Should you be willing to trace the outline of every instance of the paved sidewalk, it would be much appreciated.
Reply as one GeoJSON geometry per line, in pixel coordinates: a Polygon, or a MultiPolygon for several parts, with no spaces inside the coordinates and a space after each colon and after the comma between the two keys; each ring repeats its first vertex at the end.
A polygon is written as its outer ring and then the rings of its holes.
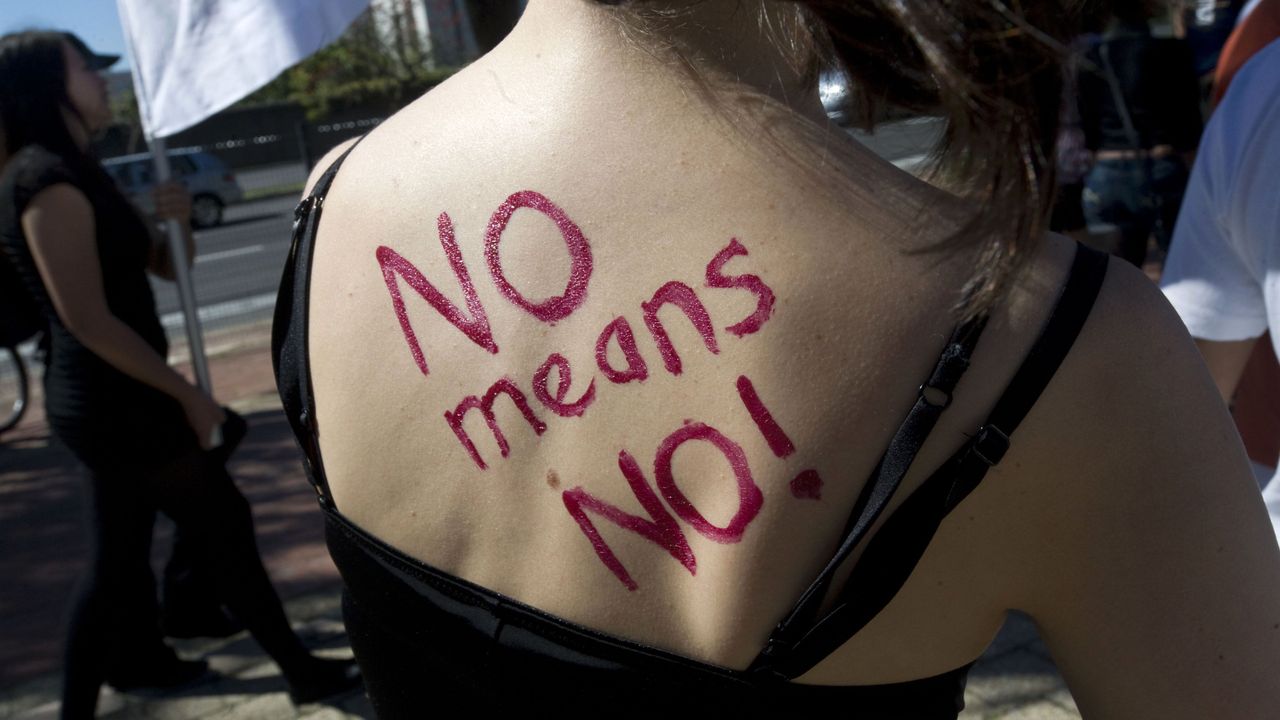
{"type": "MultiPolygon", "coordinates": [[[[86,551],[80,519],[80,480],[73,458],[49,439],[38,396],[21,427],[0,439],[0,574],[6,581],[0,587],[0,720],[53,718],[57,716],[58,663],[64,609],[86,551]]],[[[249,417],[251,430],[232,463],[232,472],[253,504],[259,542],[265,563],[297,629],[309,645],[336,656],[350,655],[340,619],[338,577],[323,545],[321,519],[304,478],[292,438],[275,396],[270,364],[268,326],[259,324],[209,335],[211,373],[218,398],[249,417]]],[[[176,646],[187,656],[208,656],[216,675],[183,691],[164,694],[122,694],[104,690],[98,713],[105,718],[272,720],[279,718],[373,718],[368,702],[359,692],[340,699],[335,705],[292,707],[277,669],[244,632],[225,641],[180,641],[176,646]]],[[[963,718],[1056,719],[1080,716],[1029,620],[1015,614],[971,674],[963,718]]],[[[160,522],[152,559],[158,564],[166,558],[172,527],[160,522]]],[[[186,353],[178,347],[170,358],[181,364],[186,353]]]]}

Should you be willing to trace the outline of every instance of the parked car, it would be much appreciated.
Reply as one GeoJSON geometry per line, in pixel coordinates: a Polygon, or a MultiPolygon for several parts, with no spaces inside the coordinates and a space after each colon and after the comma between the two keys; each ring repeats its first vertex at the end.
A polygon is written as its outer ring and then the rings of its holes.
{"type": "MultiPolygon", "coordinates": [[[[205,151],[188,149],[169,150],[168,157],[174,178],[183,183],[192,197],[192,212],[191,223],[194,228],[207,228],[221,224],[225,207],[243,200],[243,191],[234,175],[222,160],[205,151]]],[[[151,213],[155,210],[151,192],[154,185],[152,160],[150,154],[139,154],[108,159],[102,163],[124,193],[143,213],[151,213]]]]}

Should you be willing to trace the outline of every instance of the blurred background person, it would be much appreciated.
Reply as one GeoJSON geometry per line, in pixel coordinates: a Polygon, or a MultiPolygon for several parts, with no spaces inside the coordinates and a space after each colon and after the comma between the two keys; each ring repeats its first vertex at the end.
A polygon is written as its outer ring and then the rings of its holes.
{"type": "MultiPolygon", "coordinates": [[[[1234,395],[1230,400],[1233,414],[1260,482],[1268,482],[1275,472],[1280,451],[1280,368],[1268,332],[1255,342],[1252,354],[1242,373],[1234,395]]],[[[1280,0],[1252,0],[1241,9],[1235,28],[1223,47],[1215,70],[1211,100],[1214,107],[1219,104],[1236,72],[1261,49],[1280,36],[1280,0]]]]}
{"type": "MultiPolygon", "coordinates": [[[[225,456],[210,447],[215,428],[233,430],[218,403],[166,365],[167,344],[145,273],[173,277],[167,246],[122,195],[99,163],[86,152],[90,140],[110,119],[105,84],[98,71],[116,59],[91,53],[83,43],[65,33],[30,31],[0,37],[0,122],[8,157],[0,179],[0,237],[6,255],[45,314],[50,338],[44,376],[47,420],[53,432],[87,468],[88,514],[93,553],[70,612],[64,663],[62,717],[91,718],[109,664],[133,639],[140,583],[152,583],[147,561],[155,511],[159,509],[183,526],[198,549],[197,562],[213,574],[220,597],[280,666],[296,702],[310,701],[360,684],[353,662],[312,657],[293,632],[257,554],[250,508],[224,468],[225,456]]],[[[178,185],[157,188],[157,216],[182,222],[191,258],[190,201],[178,185]]],[[[180,663],[169,654],[162,659],[178,676],[202,673],[203,663],[180,663]]]]}
{"type": "Polygon", "coordinates": [[[1242,9],[1235,27],[1223,46],[1214,69],[1211,101],[1214,108],[1220,103],[1235,75],[1243,65],[1261,49],[1280,36],[1280,0],[1254,0],[1242,9]]]}
{"type": "Polygon", "coordinates": [[[1078,82],[1080,119],[1087,147],[1095,159],[1084,182],[1083,207],[1090,234],[1101,238],[1116,254],[1139,267],[1143,266],[1152,234],[1161,250],[1167,250],[1187,179],[1187,166],[1196,146],[1202,126],[1198,83],[1189,47],[1179,39],[1153,37],[1150,26],[1154,4],[1145,0],[1119,0],[1103,5],[1110,13],[1098,43],[1085,52],[1079,65],[1078,82]]]}
{"type": "Polygon", "coordinates": [[[1212,97],[1214,112],[1205,136],[1211,139],[1198,159],[1189,191],[1195,195],[1180,217],[1175,237],[1184,238],[1188,248],[1171,253],[1162,284],[1204,354],[1225,401],[1230,405],[1276,524],[1280,529],[1280,487],[1273,481],[1280,449],[1280,366],[1276,362],[1274,304],[1267,264],[1280,242],[1273,207],[1280,146],[1273,141],[1277,87],[1264,77],[1280,73],[1274,51],[1268,51],[1271,59],[1254,58],[1280,38],[1280,0],[1257,0],[1246,5],[1222,49],[1214,74],[1212,97]],[[1250,72],[1247,88],[1235,90],[1236,78],[1246,66],[1250,72]]]}

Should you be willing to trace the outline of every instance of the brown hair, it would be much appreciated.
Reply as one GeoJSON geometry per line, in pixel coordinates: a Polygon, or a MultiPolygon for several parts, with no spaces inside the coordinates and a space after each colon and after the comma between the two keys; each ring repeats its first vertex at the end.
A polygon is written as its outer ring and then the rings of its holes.
{"type": "MultiPolygon", "coordinates": [[[[988,311],[1031,255],[1044,232],[1054,190],[1054,147],[1058,126],[1066,39],[1075,33],[1072,10],[1082,2],[1069,0],[1004,1],[1000,0],[793,0],[800,18],[794,24],[806,37],[781,39],[791,47],[810,48],[811,61],[839,64],[849,75],[862,124],[869,127],[885,105],[944,116],[948,125],[934,156],[951,185],[976,204],[976,211],[958,232],[937,246],[938,250],[978,245],[977,259],[957,310],[967,318],[988,311]]],[[[609,5],[630,5],[624,0],[597,0],[609,5]]]]}

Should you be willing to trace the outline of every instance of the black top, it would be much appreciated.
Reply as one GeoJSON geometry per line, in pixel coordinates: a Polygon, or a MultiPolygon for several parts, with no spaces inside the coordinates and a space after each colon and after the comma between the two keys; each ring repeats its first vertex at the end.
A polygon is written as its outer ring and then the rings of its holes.
{"type": "Polygon", "coordinates": [[[1079,109],[1087,147],[1092,151],[1136,149],[1124,125],[1121,112],[1106,74],[1102,48],[1107,47],[1106,53],[1136,131],[1141,149],[1149,149],[1161,145],[1170,145],[1177,151],[1190,151],[1196,148],[1202,128],[1199,87],[1190,50],[1184,41],[1171,38],[1153,38],[1146,24],[1122,27],[1103,36],[1100,42],[1087,49],[1078,70],[1079,109]]]}
{"type": "Polygon", "coordinates": [[[21,223],[21,216],[37,193],[64,182],[82,191],[92,206],[96,245],[104,293],[109,312],[135,331],[161,356],[167,355],[167,339],[158,317],[147,271],[151,250],[151,234],[139,214],[114,187],[105,172],[90,159],[67,160],[39,145],[29,145],[13,155],[0,176],[0,249],[45,318],[48,343],[44,378],[46,413],[52,430],[89,466],[147,466],[163,460],[195,441],[178,404],[166,395],[118,371],[76,339],[59,318],[33,260],[21,223]]]}
{"type": "Polygon", "coordinates": [[[889,603],[908,578],[943,519],[1005,455],[1011,435],[1054,374],[1088,316],[1106,272],[1107,256],[1079,245],[1073,268],[1051,317],[985,425],[890,516],[868,543],[830,611],[818,613],[834,572],[861,541],[889,502],[965,371],[986,322],[982,318],[956,328],[917,399],[853,507],[839,551],[777,627],[751,667],[743,671],[714,666],[580,626],[431,567],[383,543],[352,523],[333,505],[317,444],[307,353],[307,308],[312,252],[324,197],[345,155],[327,171],[297,210],[293,245],[283,277],[273,331],[273,353],[279,390],[325,515],[329,549],[344,579],[344,617],[375,710],[381,718],[420,718],[437,696],[450,695],[463,705],[504,711],[581,713],[589,710],[624,717],[708,714],[756,717],[785,712],[788,716],[836,710],[858,718],[955,718],[961,709],[968,665],[935,677],[877,686],[816,686],[791,683],[849,639],[889,603]]]}

